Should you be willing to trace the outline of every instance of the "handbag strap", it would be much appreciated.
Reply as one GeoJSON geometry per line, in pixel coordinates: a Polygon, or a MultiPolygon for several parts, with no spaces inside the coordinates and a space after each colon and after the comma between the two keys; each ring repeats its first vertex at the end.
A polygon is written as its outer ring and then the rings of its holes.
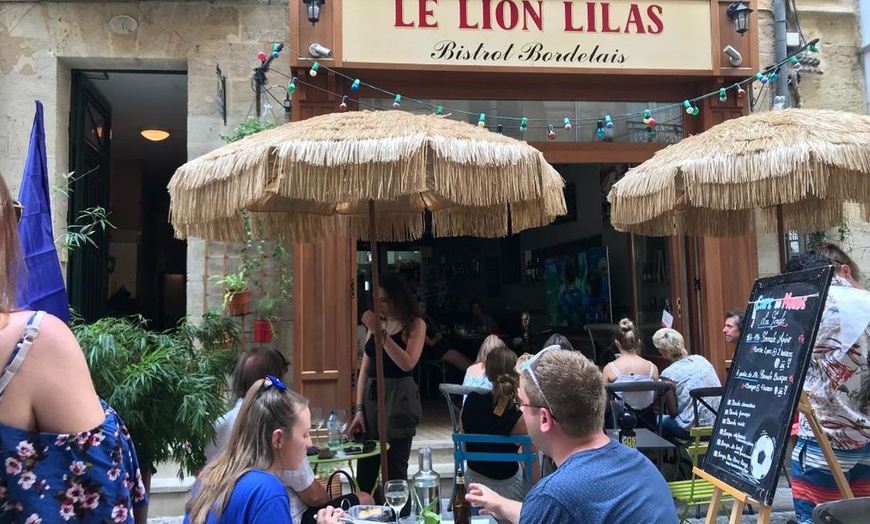
{"type": "MultiPolygon", "coordinates": [[[[332,500],[342,496],[343,493],[334,494],[332,489],[334,477],[337,475],[343,475],[347,481],[352,490],[354,485],[352,478],[349,473],[341,469],[337,469],[329,475],[327,481],[326,486],[328,498],[332,500]]],[[[339,490],[341,490],[341,482],[339,482],[339,490]]]]}

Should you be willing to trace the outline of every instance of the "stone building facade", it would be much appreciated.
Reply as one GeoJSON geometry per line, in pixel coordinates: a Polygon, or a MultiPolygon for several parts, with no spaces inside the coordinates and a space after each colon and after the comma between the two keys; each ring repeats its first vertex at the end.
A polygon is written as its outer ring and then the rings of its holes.
{"type": "MultiPolygon", "coordinates": [[[[807,108],[831,109],[866,114],[868,110],[864,65],[860,49],[861,45],[859,0],[795,0],[791,2],[786,1],[789,32],[802,33],[808,40],[820,38],[819,53],[812,56],[821,60],[818,68],[803,68],[799,88],[801,106],[807,108]]],[[[870,269],[870,224],[860,220],[855,212],[853,217],[842,231],[834,230],[825,233],[825,237],[846,247],[859,267],[870,269]]],[[[758,16],[760,64],[765,65],[774,63],[773,1],[759,0],[754,16],[758,16]]],[[[778,254],[768,246],[776,245],[776,235],[758,235],[759,272],[761,276],[779,273],[778,254]]],[[[763,98],[755,109],[763,111],[770,109],[770,98],[763,98]]]]}

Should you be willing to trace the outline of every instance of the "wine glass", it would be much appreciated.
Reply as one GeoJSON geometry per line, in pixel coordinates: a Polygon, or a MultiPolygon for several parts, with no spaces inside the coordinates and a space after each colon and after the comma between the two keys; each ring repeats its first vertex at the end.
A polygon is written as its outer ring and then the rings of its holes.
{"type": "Polygon", "coordinates": [[[393,509],[395,516],[396,524],[398,524],[400,512],[407,502],[409,497],[409,493],[410,489],[407,480],[389,480],[385,486],[385,496],[387,504],[393,509]]]}
{"type": "Polygon", "coordinates": [[[344,435],[347,428],[349,424],[348,413],[347,409],[337,409],[336,412],[337,420],[339,424],[339,428],[341,435],[344,435]]]}
{"type": "Polygon", "coordinates": [[[324,417],[322,408],[310,407],[311,421],[311,428],[315,433],[315,440],[319,445],[319,431],[322,427],[324,423],[324,417]]]}

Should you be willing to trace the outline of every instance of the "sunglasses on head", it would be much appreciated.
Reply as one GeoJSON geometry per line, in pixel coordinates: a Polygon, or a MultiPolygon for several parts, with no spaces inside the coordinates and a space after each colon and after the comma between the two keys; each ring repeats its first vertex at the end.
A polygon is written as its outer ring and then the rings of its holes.
{"type": "Polygon", "coordinates": [[[543,349],[520,366],[520,373],[527,371],[532,380],[539,391],[544,402],[544,406],[538,406],[530,404],[523,404],[517,398],[516,405],[518,408],[520,407],[547,408],[550,412],[551,416],[556,419],[555,415],[534,372],[533,366],[538,360],[544,354],[554,350],[561,350],[561,347],[557,345],[552,345],[543,349]]]}
{"type": "Polygon", "coordinates": [[[24,207],[18,200],[13,200],[12,203],[13,211],[15,215],[16,223],[20,223],[24,211],[24,207]]]}

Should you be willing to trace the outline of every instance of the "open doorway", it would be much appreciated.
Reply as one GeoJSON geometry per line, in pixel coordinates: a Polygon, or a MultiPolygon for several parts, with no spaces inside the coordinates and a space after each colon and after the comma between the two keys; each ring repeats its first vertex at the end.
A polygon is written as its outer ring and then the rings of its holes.
{"type": "Polygon", "coordinates": [[[185,314],[186,243],[175,239],[168,218],[170,200],[166,187],[175,169],[187,160],[187,76],[185,72],[118,71],[73,70],[70,140],[72,178],[68,221],[77,224],[83,211],[99,206],[107,210],[114,229],[96,232],[92,239],[96,245],[73,249],[69,255],[68,284],[71,304],[87,321],[109,316],[143,315],[154,330],[173,327],[185,314]]]}

